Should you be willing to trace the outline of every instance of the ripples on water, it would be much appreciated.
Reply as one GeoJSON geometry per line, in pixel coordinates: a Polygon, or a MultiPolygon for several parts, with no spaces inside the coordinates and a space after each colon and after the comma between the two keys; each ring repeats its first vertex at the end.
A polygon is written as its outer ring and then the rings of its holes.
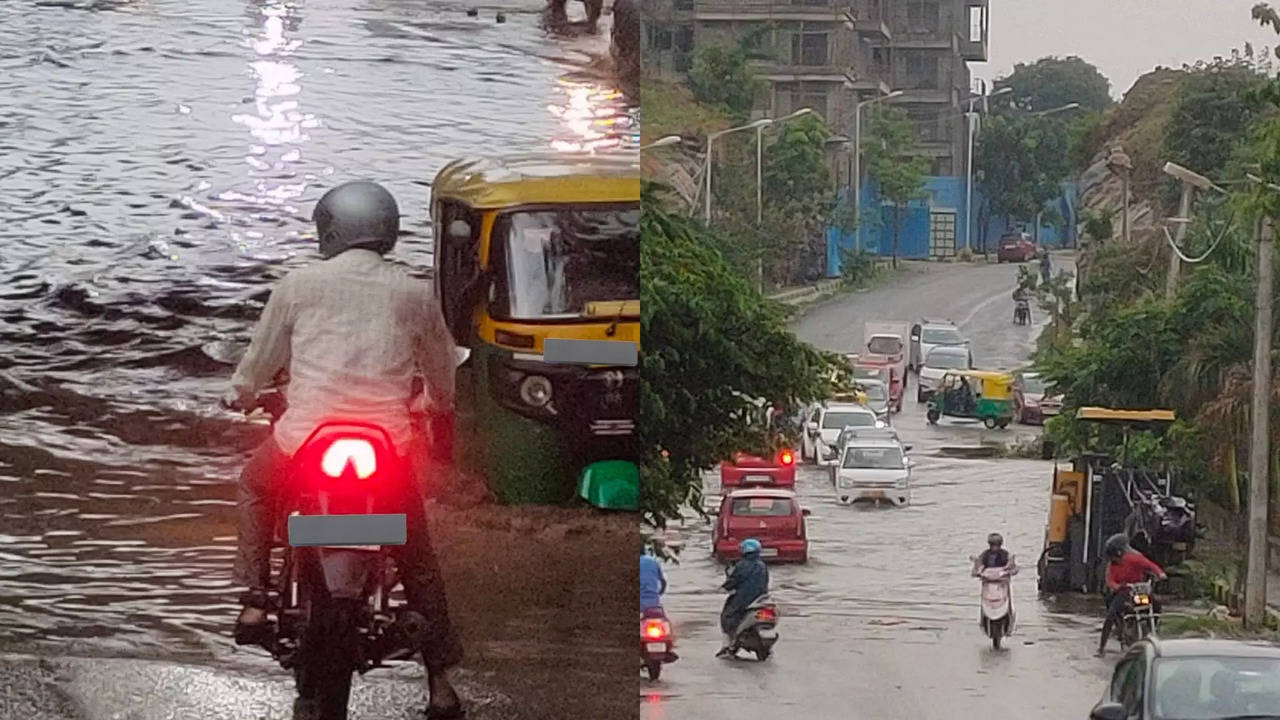
{"type": "Polygon", "coordinates": [[[634,151],[633,112],[600,71],[609,32],[575,38],[552,38],[539,28],[540,2],[521,0],[505,4],[501,24],[492,5],[468,17],[465,4],[415,0],[40,0],[7,0],[0,9],[0,264],[0,542],[0,645],[37,641],[138,651],[202,647],[233,618],[230,572],[234,535],[234,479],[243,456],[265,433],[215,409],[216,400],[273,281],[312,257],[309,212],[325,189],[351,179],[372,178],[389,186],[407,217],[395,257],[419,268],[431,265],[428,183],[440,166],[457,156],[539,148],[634,151]]]}

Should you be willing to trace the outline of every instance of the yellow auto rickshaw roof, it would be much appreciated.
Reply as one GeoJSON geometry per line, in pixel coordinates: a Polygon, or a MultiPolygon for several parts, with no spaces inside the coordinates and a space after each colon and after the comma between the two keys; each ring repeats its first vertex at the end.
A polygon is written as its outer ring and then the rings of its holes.
{"type": "Polygon", "coordinates": [[[561,153],[548,151],[452,161],[439,171],[432,185],[432,200],[446,197],[459,200],[474,208],[489,209],[552,203],[592,203],[639,202],[640,182],[638,156],[626,154],[561,153]]]}
{"type": "Polygon", "coordinates": [[[1013,374],[1003,371],[975,370],[953,370],[948,373],[978,379],[985,381],[989,380],[1010,383],[1014,382],[1013,374]]]}
{"type": "Polygon", "coordinates": [[[1100,422],[1133,423],[1172,423],[1176,418],[1175,413],[1170,410],[1157,409],[1149,410],[1119,410],[1093,406],[1080,408],[1076,415],[1077,419],[1100,422]]]}

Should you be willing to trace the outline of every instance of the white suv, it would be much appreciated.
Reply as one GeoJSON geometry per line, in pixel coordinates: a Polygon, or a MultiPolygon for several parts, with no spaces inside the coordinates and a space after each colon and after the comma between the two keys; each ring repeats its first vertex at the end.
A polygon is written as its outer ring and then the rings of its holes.
{"type": "Polygon", "coordinates": [[[909,503],[912,461],[906,456],[906,448],[895,440],[888,438],[855,438],[845,445],[838,465],[834,468],[835,490],[838,501],[843,504],[851,504],[861,499],[880,501],[885,500],[898,507],[909,503]]]}
{"type": "Polygon", "coordinates": [[[805,426],[801,447],[802,459],[820,464],[835,464],[839,451],[838,440],[843,430],[848,427],[884,428],[885,424],[877,418],[875,412],[861,403],[840,403],[834,402],[812,409],[805,426]]]}
{"type": "Polygon", "coordinates": [[[930,352],[936,347],[968,345],[968,340],[964,338],[954,323],[949,320],[938,320],[922,319],[913,325],[910,332],[909,351],[909,367],[918,373],[927,359],[930,352]]]}

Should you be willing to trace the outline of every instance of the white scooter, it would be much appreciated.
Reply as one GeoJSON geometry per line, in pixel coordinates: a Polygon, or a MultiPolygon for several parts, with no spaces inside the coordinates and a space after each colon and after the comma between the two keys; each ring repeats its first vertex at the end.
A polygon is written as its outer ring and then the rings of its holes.
{"type": "Polygon", "coordinates": [[[976,556],[970,559],[974,564],[972,574],[981,580],[980,624],[985,634],[991,639],[993,648],[999,651],[1003,639],[1011,635],[1016,619],[1011,596],[1011,577],[1018,572],[1014,557],[1010,555],[1008,564],[1002,568],[978,568],[976,556]]]}
{"type": "Polygon", "coordinates": [[[778,617],[776,606],[768,595],[763,595],[750,604],[743,618],[737,626],[733,634],[733,643],[730,648],[731,652],[736,654],[737,650],[746,650],[755,654],[758,661],[766,661],[770,655],[773,647],[779,638],[776,627],[778,617]]]}

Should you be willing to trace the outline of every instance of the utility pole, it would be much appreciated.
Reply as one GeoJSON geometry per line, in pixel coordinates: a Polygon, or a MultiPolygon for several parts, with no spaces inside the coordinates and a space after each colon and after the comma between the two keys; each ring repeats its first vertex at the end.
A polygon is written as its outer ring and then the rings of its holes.
{"type": "Polygon", "coordinates": [[[1257,233],[1257,266],[1256,317],[1251,425],[1248,525],[1249,536],[1245,594],[1245,626],[1252,628],[1263,628],[1266,604],[1266,583],[1268,552],[1267,542],[1269,447],[1269,404],[1271,377],[1270,356],[1272,331],[1273,261],[1274,228],[1271,217],[1265,217],[1259,223],[1257,233]]]}
{"type": "Polygon", "coordinates": [[[1106,163],[1109,170],[1121,177],[1122,181],[1122,221],[1123,235],[1126,245],[1129,245],[1131,240],[1130,231],[1129,206],[1129,185],[1132,166],[1132,160],[1117,143],[1111,147],[1106,163]]]}
{"type": "MultiPolygon", "coordinates": [[[[1184,240],[1190,220],[1190,210],[1194,186],[1188,182],[1183,181],[1179,207],[1179,221],[1175,235],[1177,248],[1181,249],[1184,245],[1184,240]]],[[[1171,300],[1176,297],[1178,281],[1180,276],[1181,260],[1177,251],[1171,248],[1169,269],[1166,281],[1166,298],[1171,300]]]]}

